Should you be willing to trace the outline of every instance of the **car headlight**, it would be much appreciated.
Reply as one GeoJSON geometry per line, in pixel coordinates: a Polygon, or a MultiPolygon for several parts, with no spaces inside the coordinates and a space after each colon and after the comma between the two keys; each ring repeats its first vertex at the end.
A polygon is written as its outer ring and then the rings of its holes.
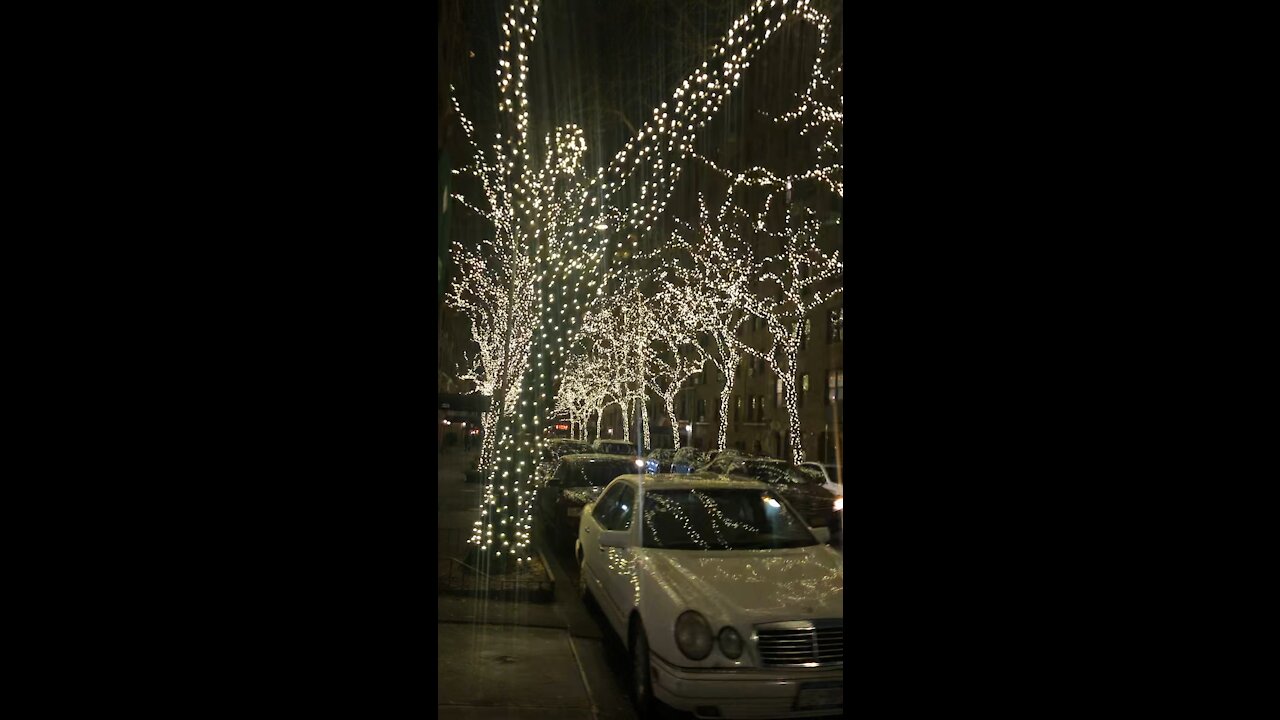
{"type": "Polygon", "coordinates": [[[843,511],[843,497],[841,496],[835,498],[834,503],[834,511],[843,511]]]}
{"type": "Polygon", "coordinates": [[[681,614],[677,620],[675,627],[675,639],[680,650],[689,658],[695,660],[701,660],[710,654],[712,647],[712,633],[709,625],[703,616],[695,611],[690,610],[681,614]]]}
{"type": "Polygon", "coordinates": [[[738,632],[731,627],[727,626],[721,630],[719,637],[719,642],[722,653],[727,657],[731,659],[736,659],[741,655],[743,647],[742,639],[738,632]]]}

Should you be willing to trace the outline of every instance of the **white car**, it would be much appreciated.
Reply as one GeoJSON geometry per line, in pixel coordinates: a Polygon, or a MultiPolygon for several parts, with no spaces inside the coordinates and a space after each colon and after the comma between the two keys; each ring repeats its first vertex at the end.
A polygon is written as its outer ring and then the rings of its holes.
{"type": "Polygon", "coordinates": [[[632,693],[641,716],[653,711],[655,700],[701,718],[811,717],[843,713],[843,556],[825,543],[826,528],[808,528],[788,503],[763,482],[687,474],[631,475],[616,477],[595,503],[585,506],[575,550],[580,565],[580,590],[594,601],[631,654],[633,665],[632,693]]]}

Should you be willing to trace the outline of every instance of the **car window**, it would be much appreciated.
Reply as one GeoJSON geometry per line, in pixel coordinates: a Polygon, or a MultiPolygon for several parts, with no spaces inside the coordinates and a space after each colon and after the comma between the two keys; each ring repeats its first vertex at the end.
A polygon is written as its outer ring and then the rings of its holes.
{"type": "Polygon", "coordinates": [[[621,484],[622,490],[613,506],[600,522],[608,530],[624,530],[629,529],[634,512],[635,504],[635,490],[628,485],[621,484]]]}
{"type": "Polygon", "coordinates": [[[679,489],[647,492],[642,527],[643,547],[679,550],[714,550],[769,549],[812,546],[819,543],[802,520],[770,490],[740,489],[679,489]]]}
{"type": "Polygon", "coordinates": [[[607,530],[624,530],[629,528],[634,511],[635,501],[635,490],[625,483],[618,483],[609,489],[593,511],[593,515],[600,524],[607,530]]]}
{"type": "Polygon", "coordinates": [[[564,463],[560,463],[555,472],[551,480],[551,484],[559,486],[564,485],[564,482],[567,476],[567,465],[564,463]]]}
{"type": "Polygon", "coordinates": [[[592,510],[592,516],[607,529],[606,518],[612,513],[623,490],[626,487],[624,483],[619,483],[605,491],[605,492],[592,510]]]}
{"type": "Polygon", "coordinates": [[[588,462],[580,462],[570,463],[567,477],[564,483],[569,486],[590,486],[603,487],[607,485],[618,476],[637,471],[633,460],[620,458],[616,460],[602,459],[595,459],[588,462]]]}

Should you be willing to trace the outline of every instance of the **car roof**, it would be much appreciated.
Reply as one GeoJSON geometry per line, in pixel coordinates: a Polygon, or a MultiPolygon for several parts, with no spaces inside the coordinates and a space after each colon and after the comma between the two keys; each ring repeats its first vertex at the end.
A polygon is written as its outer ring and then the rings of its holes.
{"type": "Polygon", "coordinates": [[[702,475],[671,473],[643,474],[632,473],[620,476],[616,479],[629,479],[639,483],[645,488],[654,490],[683,489],[746,489],[769,490],[769,486],[763,482],[720,475],[702,475]]]}

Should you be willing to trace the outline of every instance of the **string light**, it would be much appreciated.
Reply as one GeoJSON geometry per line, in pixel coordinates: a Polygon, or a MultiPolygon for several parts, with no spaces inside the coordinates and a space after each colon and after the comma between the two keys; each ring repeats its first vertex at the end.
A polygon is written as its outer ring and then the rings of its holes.
{"type": "MultiPolygon", "coordinates": [[[[653,388],[649,367],[666,372],[649,346],[660,334],[653,325],[657,312],[637,313],[650,319],[626,323],[611,356],[621,364],[605,368],[598,342],[575,372],[568,358],[571,348],[596,341],[586,327],[573,328],[589,309],[600,315],[610,277],[606,267],[615,255],[632,258],[664,212],[682,171],[680,162],[693,156],[695,134],[725,103],[761,45],[787,20],[787,10],[820,28],[818,68],[824,55],[829,20],[809,7],[808,0],[755,0],[711,49],[708,62],[687,77],[611,159],[592,173],[584,167],[587,145],[580,128],[568,124],[543,135],[540,148],[531,141],[527,85],[529,50],[537,34],[539,3],[514,0],[504,16],[496,70],[498,126],[515,131],[494,133],[495,142],[482,151],[476,130],[454,96],[453,102],[474,156],[457,174],[473,177],[483,200],[473,201],[456,192],[454,199],[492,225],[492,236],[470,247],[454,242],[452,250],[459,271],[446,300],[470,320],[478,351],[461,377],[474,383],[474,391],[494,399],[484,417],[480,467],[486,481],[479,522],[471,541],[485,550],[494,545],[491,531],[496,518],[527,525],[532,494],[527,489],[534,454],[542,447],[540,420],[559,412],[594,419],[597,438],[602,413],[610,404],[636,404],[648,443],[646,388],[653,388]],[[582,380],[588,366],[618,375],[606,383],[582,380]],[[606,268],[604,281],[586,280],[606,268]],[[621,193],[629,186],[636,190],[626,202],[621,193]]],[[[527,533],[517,533],[508,554],[526,557],[527,533]]],[[[641,307],[646,302],[637,289],[630,297],[641,307]]],[[[806,98],[823,85],[815,80],[806,91],[806,98]]],[[[830,111],[814,116],[830,124],[830,111]]]]}

